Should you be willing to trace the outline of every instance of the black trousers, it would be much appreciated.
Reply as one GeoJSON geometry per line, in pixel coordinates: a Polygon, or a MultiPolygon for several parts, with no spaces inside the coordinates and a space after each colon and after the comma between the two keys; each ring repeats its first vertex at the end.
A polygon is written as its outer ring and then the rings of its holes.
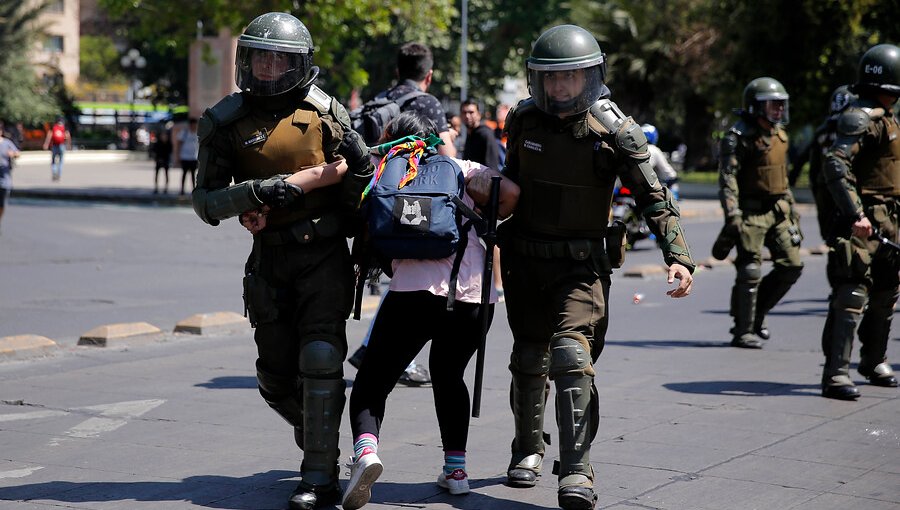
{"type": "MultiPolygon", "coordinates": [[[[482,318],[478,304],[456,301],[453,312],[446,311],[446,298],[433,295],[429,291],[401,292],[392,291],[387,294],[377,314],[364,359],[353,385],[350,401],[350,418],[354,439],[365,432],[378,436],[385,413],[386,400],[404,370],[428,341],[432,340],[429,361],[435,406],[444,450],[466,451],[470,410],[469,394],[464,379],[465,368],[480,344],[482,318]]],[[[488,312],[492,319],[493,311],[492,304],[488,312]]]]}

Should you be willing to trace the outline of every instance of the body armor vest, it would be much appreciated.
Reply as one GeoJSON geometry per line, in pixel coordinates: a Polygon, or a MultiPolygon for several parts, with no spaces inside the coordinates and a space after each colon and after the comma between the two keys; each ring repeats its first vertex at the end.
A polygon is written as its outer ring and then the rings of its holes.
{"type": "MultiPolygon", "coordinates": [[[[232,127],[237,146],[234,165],[237,170],[234,176],[235,183],[253,179],[265,179],[278,174],[291,174],[305,167],[320,165],[325,163],[322,122],[316,112],[304,109],[297,109],[291,114],[275,117],[269,112],[255,111],[235,122],[232,127]]],[[[302,219],[316,216],[319,211],[333,208],[338,200],[339,184],[310,191],[292,209],[272,209],[267,219],[269,225],[276,228],[302,219]]]]}
{"type": "Polygon", "coordinates": [[[510,131],[517,130],[514,149],[519,155],[519,184],[521,191],[515,215],[517,230],[523,235],[576,237],[581,238],[600,238],[605,236],[616,175],[613,169],[597,169],[599,138],[591,133],[578,139],[573,135],[572,126],[554,130],[540,117],[544,114],[535,112],[516,118],[518,126],[510,126],[510,131]]]}
{"type": "Polygon", "coordinates": [[[890,196],[900,196],[900,129],[894,116],[885,116],[880,120],[882,128],[877,139],[877,144],[869,148],[863,147],[853,160],[853,172],[857,176],[860,193],[864,195],[873,195],[878,194],[890,196]]]}
{"type": "Polygon", "coordinates": [[[752,138],[744,139],[744,150],[740,162],[741,166],[737,176],[739,190],[741,198],[747,197],[762,198],[773,195],[781,195],[787,192],[788,184],[786,158],[788,146],[787,137],[783,130],[779,129],[776,133],[768,136],[760,134],[752,138]]]}

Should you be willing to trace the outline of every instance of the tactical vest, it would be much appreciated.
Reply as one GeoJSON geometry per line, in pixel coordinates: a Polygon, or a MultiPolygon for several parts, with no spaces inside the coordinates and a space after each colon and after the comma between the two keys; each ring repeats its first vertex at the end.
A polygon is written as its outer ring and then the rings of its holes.
{"type": "Polygon", "coordinates": [[[785,194],[788,188],[788,184],[786,158],[788,146],[786,133],[780,129],[774,134],[769,136],[758,134],[753,138],[743,138],[744,148],[740,163],[740,169],[737,176],[740,198],[748,197],[761,198],[768,196],[785,194]]]}
{"type": "Polygon", "coordinates": [[[574,137],[572,129],[551,130],[537,110],[516,116],[513,120],[517,125],[509,126],[510,139],[515,141],[511,151],[517,151],[519,158],[519,184],[521,191],[515,214],[515,222],[518,232],[526,236],[559,236],[573,238],[601,238],[605,235],[616,176],[612,168],[598,168],[600,139],[591,133],[579,138],[574,137]]]}
{"type": "Polygon", "coordinates": [[[879,121],[882,127],[879,131],[876,145],[869,150],[865,147],[855,156],[853,164],[853,172],[857,176],[860,193],[864,195],[875,195],[900,196],[900,129],[894,116],[885,116],[879,121]]]}
{"type": "MultiPolygon", "coordinates": [[[[283,116],[274,116],[269,112],[253,111],[231,125],[236,146],[234,166],[235,170],[234,181],[239,182],[252,179],[265,179],[274,175],[294,173],[304,167],[325,164],[322,123],[317,112],[302,108],[283,116]]],[[[269,225],[276,227],[292,223],[298,220],[316,216],[324,210],[332,210],[338,201],[339,184],[307,192],[298,205],[290,209],[275,209],[270,212],[267,219],[269,225]]]]}

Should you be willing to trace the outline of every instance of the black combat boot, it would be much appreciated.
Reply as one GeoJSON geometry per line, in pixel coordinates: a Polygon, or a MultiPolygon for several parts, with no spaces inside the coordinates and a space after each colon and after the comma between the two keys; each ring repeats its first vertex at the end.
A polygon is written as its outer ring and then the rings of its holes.
{"type": "Polygon", "coordinates": [[[326,486],[312,487],[301,481],[292,493],[289,499],[289,508],[292,510],[312,510],[319,507],[334,505],[340,502],[342,497],[342,491],[338,481],[336,480],[326,486]]]}

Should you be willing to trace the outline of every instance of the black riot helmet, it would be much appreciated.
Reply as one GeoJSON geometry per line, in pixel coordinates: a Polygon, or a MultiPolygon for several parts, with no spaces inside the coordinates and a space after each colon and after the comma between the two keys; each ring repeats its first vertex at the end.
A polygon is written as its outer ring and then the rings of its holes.
{"type": "Polygon", "coordinates": [[[537,107],[548,114],[576,114],[588,110],[592,104],[609,92],[604,83],[606,72],[606,56],[601,50],[594,36],[583,28],[572,25],[560,25],[545,31],[536,41],[526,62],[529,91],[537,107]]]}
{"type": "Polygon", "coordinates": [[[240,89],[256,96],[270,96],[280,94],[299,87],[306,88],[314,82],[319,72],[318,67],[312,65],[313,43],[309,31],[302,22],[290,14],[278,12],[270,12],[255,18],[247,27],[238,39],[235,63],[235,82],[240,89]]]}
{"type": "Polygon", "coordinates": [[[783,85],[778,81],[769,77],[761,77],[753,80],[746,86],[743,92],[743,113],[753,117],[757,117],[764,118],[774,125],[787,125],[789,121],[789,112],[788,103],[789,95],[783,85]],[[783,102],[783,112],[779,118],[768,115],[766,111],[766,103],[770,101],[779,102],[783,102]]]}
{"type": "Polygon", "coordinates": [[[900,96],[900,48],[891,44],[880,44],[871,48],[861,57],[858,68],[857,81],[852,90],[857,93],[874,89],[880,92],[896,97],[900,96]]]}
{"type": "Polygon", "coordinates": [[[847,85],[841,85],[835,89],[832,93],[830,101],[829,110],[829,114],[836,114],[841,112],[853,101],[858,97],[850,91],[850,87],[847,85]]]}

